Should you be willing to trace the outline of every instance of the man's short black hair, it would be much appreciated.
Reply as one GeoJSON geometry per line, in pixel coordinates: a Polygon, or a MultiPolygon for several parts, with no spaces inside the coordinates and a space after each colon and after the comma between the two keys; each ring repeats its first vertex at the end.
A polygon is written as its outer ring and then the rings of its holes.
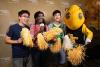
{"type": "Polygon", "coordinates": [[[44,13],[40,11],[37,11],[34,15],[35,20],[39,15],[39,14],[43,14],[44,17],[44,13]]]}
{"type": "Polygon", "coordinates": [[[53,12],[53,16],[58,13],[60,13],[61,16],[61,11],[59,10],[54,10],[53,12]]]}
{"type": "Polygon", "coordinates": [[[22,17],[20,16],[23,16],[21,15],[25,13],[29,15],[30,17],[30,12],[27,10],[22,10],[18,12],[18,16],[22,17]]]}

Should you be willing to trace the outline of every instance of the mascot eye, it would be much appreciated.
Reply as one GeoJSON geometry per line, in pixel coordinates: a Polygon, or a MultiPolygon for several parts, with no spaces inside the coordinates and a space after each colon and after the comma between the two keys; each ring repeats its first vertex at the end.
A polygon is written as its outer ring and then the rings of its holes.
{"type": "Polygon", "coordinates": [[[69,19],[70,17],[70,15],[69,11],[66,15],[66,18],[69,19]]]}
{"type": "Polygon", "coordinates": [[[79,13],[78,17],[79,15],[79,19],[82,19],[82,13],[79,13]]]}

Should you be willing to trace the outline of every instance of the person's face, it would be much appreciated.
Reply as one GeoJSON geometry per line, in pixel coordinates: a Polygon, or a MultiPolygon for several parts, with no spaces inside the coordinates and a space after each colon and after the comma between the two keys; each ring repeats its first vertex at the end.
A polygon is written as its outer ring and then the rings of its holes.
{"type": "Polygon", "coordinates": [[[29,15],[26,13],[25,13],[20,16],[19,17],[19,21],[24,24],[28,24],[27,23],[29,19],[29,15]]]}
{"type": "Polygon", "coordinates": [[[56,13],[54,16],[54,21],[59,22],[61,21],[61,17],[60,13],[56,13]]]}
{"type": "Polygon", "coordinates": [[[39,23],[43,22],[44,18],[44,15],[43,14],[39,14],[37,18],[38,22],[39,23]]]}

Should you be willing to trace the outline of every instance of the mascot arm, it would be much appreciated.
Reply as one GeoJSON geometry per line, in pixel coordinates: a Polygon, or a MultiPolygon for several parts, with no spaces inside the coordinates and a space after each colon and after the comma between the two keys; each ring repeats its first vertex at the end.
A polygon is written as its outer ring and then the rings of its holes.
{"type": "Polygon", "coordinates": [[[86,39],[86,43],[88,42],[92,42],[91,41],[93,37],[93,32],[88,29],[85,24],[83,24],[82,31],[87,37],[86,39]]]}

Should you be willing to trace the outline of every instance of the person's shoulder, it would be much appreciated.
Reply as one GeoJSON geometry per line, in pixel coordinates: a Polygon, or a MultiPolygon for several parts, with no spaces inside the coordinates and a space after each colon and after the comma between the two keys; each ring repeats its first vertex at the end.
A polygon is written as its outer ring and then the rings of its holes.
{"type": "Polygon", "coordinates": [[[53,26],[53,23],[49,23],[48,26],[53,26]]]}
{"type": "Polygon", "coordinates": [[[65,23],[63,22],[60,24],[65,27],[66,27],[65,23]]]}
{"type": "Polygon", "coordinates": [[[20,26],[18,25],[20,24],[16,23],[12,25],[10,25],[14,27],[15,26],[20,26]]]}
{"type": "Polygon", "coordinates": [[[30,27],[37,26],[35,24],[31,24],[30,27]]]}
{"type": "Polygon", "coordinates": [[[12,25],[11,23],[10,28],[15,28],[19,26],[19,24],[17,23],[13,24],[12,25]]]}
{"type": "Polygon", "coordinates": [[[48,28],[52,28],[53,27],[53,23],[49,23],[48,26],[48,28]]]}

